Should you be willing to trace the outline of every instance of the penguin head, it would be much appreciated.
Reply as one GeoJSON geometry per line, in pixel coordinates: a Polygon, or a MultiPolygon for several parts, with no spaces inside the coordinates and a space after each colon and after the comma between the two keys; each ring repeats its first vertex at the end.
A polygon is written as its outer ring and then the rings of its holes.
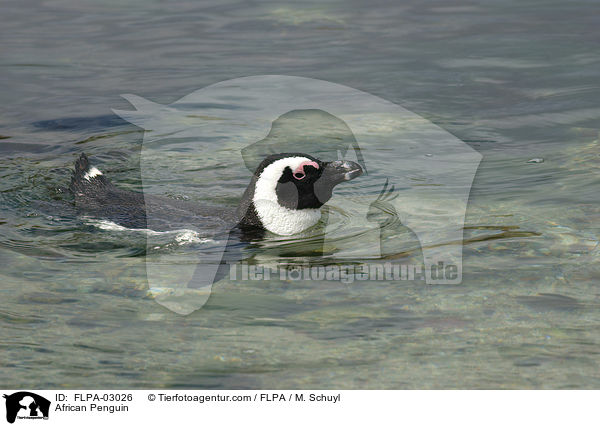
{"type": "Polygon", "coordinates": [[[362,168],[356,163],[349,161],[341,161],[325,162],[307,154],[297,153],[273,154],[262,161],[256,170],[240,206],[244,210],[242,224],[257,226],[280,235],[291,235],[301,232],[317,223],[321,216],[320,207],[331,198],[333,189],[337,184],[354,179],[362,174],[362,168]]]}

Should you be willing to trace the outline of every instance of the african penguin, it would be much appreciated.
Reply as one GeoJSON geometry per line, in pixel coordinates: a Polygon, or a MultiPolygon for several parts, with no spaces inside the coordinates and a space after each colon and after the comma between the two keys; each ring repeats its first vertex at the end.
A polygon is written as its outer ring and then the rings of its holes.
{"type": "Polygon", "coordinates": [[[86,155],[82,154],[76,162],[70,188],[74,196],[76,205],[85,215],[100,219],[107,219],[125,227],[143,229],[147,228],[159,231],[176,228],[182,224],[202,223],[202,227],[219,228],[261,229],[280,235],[291,235],[299,233],[315,225],[321,217],[320,207],[331,198],[333,189],[337,184],[354,179],[363,173],[359,164],[349,161],[325,162],[306,154],[298,153],[283,153],[269,156],[260,163],[242,197],[237,211],[217,206],[199,206],[190,202],[121,189],[112,184],[100,170],[90,165],[86,155]]]}

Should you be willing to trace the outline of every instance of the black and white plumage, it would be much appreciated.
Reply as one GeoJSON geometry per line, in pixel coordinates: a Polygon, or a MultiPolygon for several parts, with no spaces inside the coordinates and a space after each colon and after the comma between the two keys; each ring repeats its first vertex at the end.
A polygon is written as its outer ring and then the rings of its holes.
{"type": "Polygon", "coordinates": [[[315,225],[321,217],[320,207],[331,198],[333,189],[339,183],[353,179],[363,174],[359,164],[349,161],[323,162],[307,154],[295,153],[273,154],[263,160],[255,172],[241,200],[237,211],[219,206],[201,206],[185,201],[120,189],[111,183],[101,171],[91,165],[86,155],[82,154],[76,162],[70,188],[75,198],[75,204],[85,216],[110,220],[121,226],[140,229],[148,228],[157,231],[175,229],[186,224],[202,223],[202,228],[226,229],[236,227],[242,230],[265,230],[281,235],[294,235],[315,225]]]}
{"type": "Polygon", "coordinates": [[[169,231],[184,228],[201,221],[203,229],[220,232],[230,228],[231,223],[235,223],[235,214],[229,209],[219,206],[204,206],[181,200],[121,189],[116,186],[99,170],[95,167],[91,166],[86,155],[82,153],[75,164],[75,168],[69,188],[73,195],[79,212],[89,218],[107,220],[124,227],[132,229],[150,229],[156,231],[169,231]]]}

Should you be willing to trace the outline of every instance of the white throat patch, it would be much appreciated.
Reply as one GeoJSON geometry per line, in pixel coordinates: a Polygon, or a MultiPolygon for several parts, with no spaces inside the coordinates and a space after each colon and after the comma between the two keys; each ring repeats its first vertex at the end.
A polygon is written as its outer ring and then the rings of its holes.
{"type": "Polygon", "coordinates": [[[276,188],[278,181],[286,167],[290,167],[291,170],[295,170],[301,163],[312,160],[305,157],[289,157],[275,161],[264,169],[257,180],[254,193],[253,202],[259,218],[266,230],[281,235],[292,235],[303,231],[311,227],[317,223],[321,217],[321,213],[320,209],[307,209],[295,210],[284,207],[279,204],[276,192],[276,188]]]}

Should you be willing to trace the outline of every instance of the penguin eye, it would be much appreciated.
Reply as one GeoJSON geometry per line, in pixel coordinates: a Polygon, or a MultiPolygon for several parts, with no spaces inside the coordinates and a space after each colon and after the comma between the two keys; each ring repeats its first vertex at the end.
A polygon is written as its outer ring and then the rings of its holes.
{"type": "Polygon", "coordinates": [[[310,160],[309,160],[301,162],[292,173],[293,177],[297,180],[301,180],[305,178],[306,174],[305,167],[309,166],[314,168],[318,170],[319,168],[319,164],[314,161],[310,160]]]}

